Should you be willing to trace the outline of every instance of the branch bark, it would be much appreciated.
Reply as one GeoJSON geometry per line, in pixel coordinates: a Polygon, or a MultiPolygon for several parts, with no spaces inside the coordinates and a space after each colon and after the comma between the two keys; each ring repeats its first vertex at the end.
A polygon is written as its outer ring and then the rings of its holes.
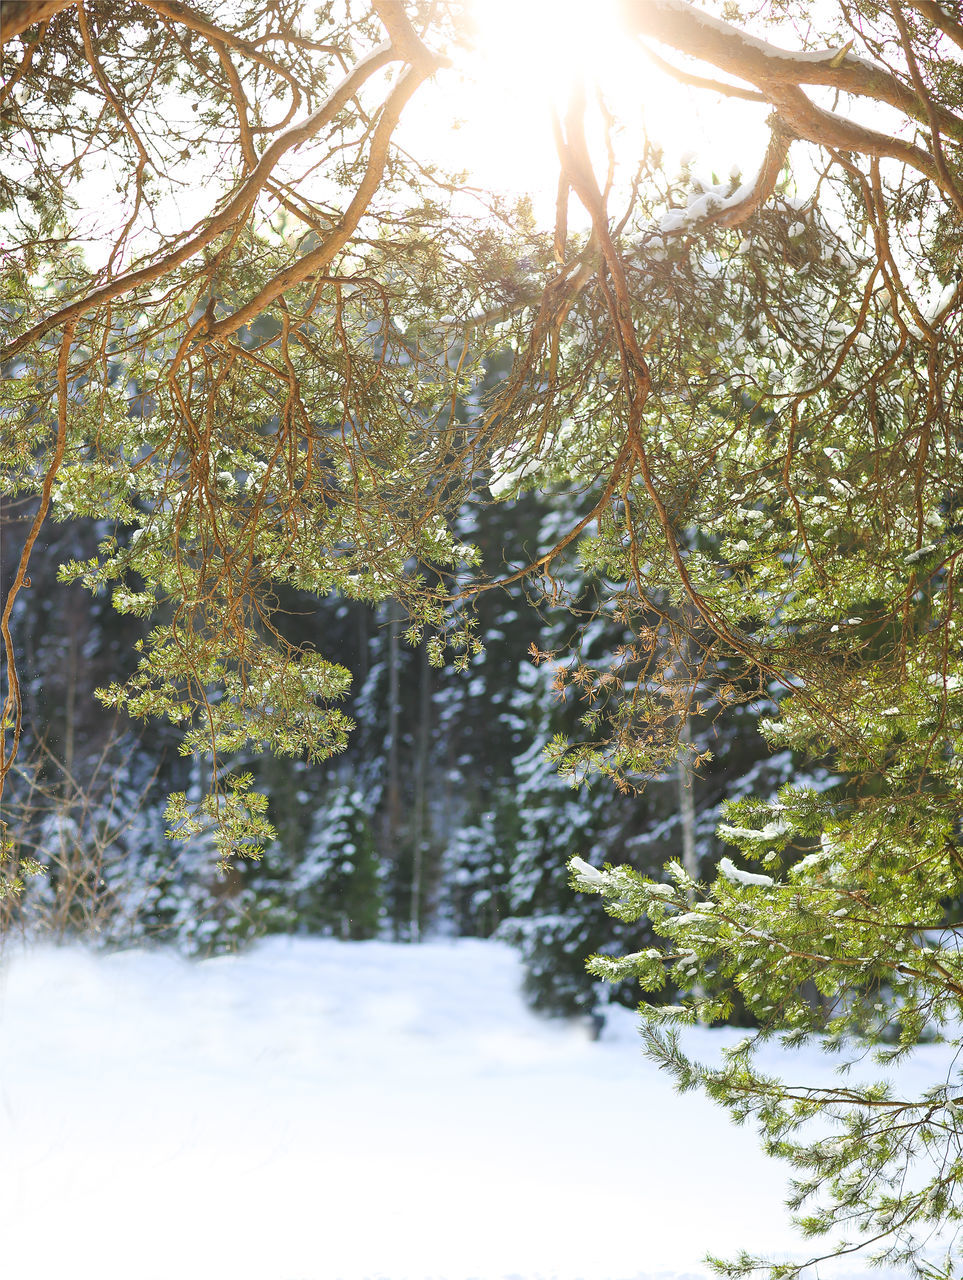
{"type": "Polygon", "coordinates": [[[710,213],[705,220],[706,224],[735,227],[747,220],[772,195],[788,156],[789,147],[795,135],[777,114],[770,119],[771,136],[762,164],[754,182],[743,196],[741,189],[733,198],[733,202],[717,213],[710,213]]]}
{"type": "Polygon", "coordinates": [[[954,19],[934,0],[909,0],[909,6],[923,16],[960,48],[963,49],[963,25],[954,19]]]}
{"type": "Polygon", "coordinates": [[[10,40],[32,26],[47,21],[58,13],[67,8],[73,7],[75,0],[3,0],[0,10],[0,45],[6,44],[10,40]]]}
{"type": "Polygon", "coordinates": [[[432,74],[436,64],[432,62],[409,67],[389,96],[375,130],[365,174],[339,224],[325,239],[323,243],[267,282],[243,307],[209,326],[204,336],[206,341],[228,337],[256,317],[285,291],[328,267],[338,252],[347,244],[380,184],[384,173],[391,136],[405,106],[422,82],[432,74]]]}
{"type": "MultiPolygon", "coordinates": [[[[791,51],[760,40],[682,0],[620,0],[624,25],[635,35],[648,36],[756,86],[773,103],[777,91],[805,84],[828,86],[855,96],[886,103],[928,127],[930,122],[927,106],[913,89],[886,70],[855,55],[831,49],[805,52],[791,51]]],[[[941,106],[932,107],[938,127],[949,136],[963,143],[963,119],[941,106]]]]}
{"type": "Polygon", "coordinates": [[[22,702],[14,646],[10,628],[14,605],[21,588],[31,585],[27,572],[35,543],[48,513],[54,483],[66,451],[69,394],[68,369],[74,328],[68,322],[61,341],[57,371],[58,400],[57,433],[53,454],[44,477],[39,505],[25,540],[14,579],[8,591],[0,620],[0,636],[3,642],[7,680],[7,691],[0,716],[0,796],[2,796],[5,780],[17,757],[22,730],[22,702]],[[6,745],[6,735],[8,728],[12,735],[9,751],[6,745]]]}
{"type": "Polygon", "coordinates": [[[11,359],[60,325],[75,321],[97,307],[161,277],[189,259],[246,216],[280,160],[289,151],[317,134],[355,94],[362,83],[381,67],[400,56],[388,43],[379,46],[357,63],[315,112],[274,139],[236,193],[220,212],[211,216],[199,232],[182,245],[143,267],[116,278],[89,295],[46,317],[0,351],[0,360],[11,359]]]}
{"type": "Polygon", "coordinates": [[[302,91],[296,77],[249,41],[222,29],[178,0],[138,0],[147,8],[200,34],[215,46],[221,45],[243,52],[247,57],[285,80],[292,88],[292,104],[286,115],[275,127],[282,128],[286,126],[302,102],[302,91]]]}

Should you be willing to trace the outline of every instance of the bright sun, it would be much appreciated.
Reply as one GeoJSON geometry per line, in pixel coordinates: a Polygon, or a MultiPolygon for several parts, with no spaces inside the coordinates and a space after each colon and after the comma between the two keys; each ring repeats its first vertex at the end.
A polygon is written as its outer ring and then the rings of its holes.
{"type": "Polygon", "coordinates": [[[658,69],[619,24],[615,0],[475,0],[476,48],[470,59],[459,59],[459,70],[445,72],[412,103],[398,136],[404,145],[453,169],[465,169],[480,187],[507,193],[531,193],[540,220],[552,217],[558,172],[551,127],[551,107],[563,112],[573,85],[582,78],[591,99],[598,87],[609,109],[620,122],[619,152],[627,168],[638,154],[643,134],[663,148],[671,166],[691,157],[699,169],[727,175],[734,165],[748,175],[760,164],[768,138],[763,111],[754,105],[684,88],[658,69]]]}

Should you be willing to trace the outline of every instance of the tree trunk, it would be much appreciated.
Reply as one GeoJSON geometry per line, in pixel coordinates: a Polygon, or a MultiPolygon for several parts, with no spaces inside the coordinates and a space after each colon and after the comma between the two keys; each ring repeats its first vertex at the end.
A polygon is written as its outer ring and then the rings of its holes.
{"type": "MultiPolygon", "coordinates": [[[[699,869],[696,851],[695,824],[694,777],[691,752],[688,748],[692,740],[692,731],[690,722],[687,717],[680,730],[680,741],[687,748],[679,757],[677,764],[677,778],[682,839],[682,865],[687,874],[694,879],[698,879],[699,869]]],[[[690,906],[694,898],[691,890],[689,896],[690,906]]]]}
{"type": "Polygon", "coordinates": [[[384,853],[390,858],[396,858],[399,843],[400,817],[399,747],[398,738],[399,714],[399,621],[397,605],[392,601],[389,607],[387,742],[387,780],[382,832],[384,853]]]}
{"type": "Polygon", "coordinates": [[[412,885],[410,919],[410,938],[412,942],[420,941],[420,921],[423,894],[424,852],[428,832],[427,797],[427,778],[430,730],[430,671],[426,647],[422,646],[420,652],[420,672],[419,709],[415,766],[415,786],[412,885]]]}

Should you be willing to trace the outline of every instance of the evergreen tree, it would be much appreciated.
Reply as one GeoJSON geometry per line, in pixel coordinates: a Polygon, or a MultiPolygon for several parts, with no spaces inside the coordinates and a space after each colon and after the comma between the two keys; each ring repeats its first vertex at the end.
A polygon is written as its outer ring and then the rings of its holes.
{"type": "Polygon", "coordinates": [[[469,821],[457,828],[445,852],[440,907],[441,922],[457,936],[490,937],[507,914],[513,842],[497,811],[487,810],[477,816],[477,821],[469,821]]]}
{"type": "MultiPolygon", "coordinates": [[[[651,931],[662,943],[596,959],[595,975],[642,982],[650,1048],[685,1087],[699,1082],[794,1166],[807,1230],[852,1226],[891,1259],[918,1263],[920,1233],[961,1219],[957,1075],[907,1100],[878,1087],[797,1088],[755,1069],[752,1038],[717,1069],[691,1064],[670,1024],[725,1018],[741,1003],[765,1034],[906,1054],[923,1033],[955,1036],[963,978],[956,938],[963,887],[960,748],[963,677],[957,631],[963,294],[957,275],[963,223],[963,22],[952,4],[698,5],[682,0],[622,0],[623,22],[668,76],[764,108],[771,136],[754,178],[670,172],[647,139],[626,160],[607,98],[575,87],[554,131],[560,167],[554,233],[539,230],[525,201],[466,214],[460,186],[393,141],[410,99],[471,40],[463,5],[375,0],[371,13],[330,3],[310,15],[284,0],[95,6],[56,0],[4,6],[1,32],[8,75],[0,206],[13,246],[3,266],[4,493],[28,511],[0,622],[6,657],[0,783],[14,777],[33,701],[19,674],[13,625],[48,518],[99,521],[96,548],[71,552],[59,572],[150,627],[99,696],[115,712],[167,721],[206,781],[177,779],[166,822],[227,868],[270,847],[275,835],[248,761],[264,752],[320,763],[347,748],[349,667],[278,618],[283,594],[335,595],[389,615],[381,841],[399,845],[391,914],[415,938],[432,892],[426,780],[432,732],[411,735],[403,707],[432,705],[433,679],[402,681],[404,639],[434,667],[470,671],[482,648],[468,602],[510,579],[574,615],[571,659],[552,654],[559,705],[546,750],[565,778],[667,787],[682,866],[594,866],[601,851],[617,853],[618,806],[568,808],[522,749],[518,852],[508,888],[520,919],[551,915],[561,844],[551,811],[587,842],[570,866],[577,885],[602,894],[619,929],[651,931]],[[734,768],[718,834],[731,852],[696,875],[699,817],[720,799],[677,789],[704,766],[706,724],[746,705],[777,763],[734,768]],[[457,534],[458,513],[480,498],[523,506],[522,492],[552,507],[524,564],[493,571],[457,534]],[[104,260],[84,259],[83,164],[109,136],[118,212],[104,260]],[[202,162],[211,205],[191,229],[172,226],[167,207],[202,162]],[[495,354],[508,350],[507,376],[482,393],[495,354]],[[813,1143],[801,1129],[814,1117],[838,1132],[813,1143]],[[401,821],[409,783],[418,826],[401,821]],[[795,759],[805,774],[772,789],[795,759]]],[[[480,785],[455,761],[486,812],[499,770],[480,785]]],[[[69,818],[49,834],[77,838],[69,818]]]]}
{"type": "Polygon", "coordinates": [[[293,873],[286,898],[292,921],[299,930],[355,939],[376,937],[382,925],[384,871],[378,856],[367,816],[364,796],[357,790],[340,785],[317,813],[311,828],[304,857],[293,873]]]}

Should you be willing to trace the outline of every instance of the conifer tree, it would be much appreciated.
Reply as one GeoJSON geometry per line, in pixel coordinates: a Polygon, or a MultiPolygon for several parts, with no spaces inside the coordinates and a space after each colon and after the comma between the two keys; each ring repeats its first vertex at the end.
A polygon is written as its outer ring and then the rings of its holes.
{"type": "Polygon", "coordinates": [[[336,789],[326,805],[318,810],[310,832],[307,849],[293,876],[287,899],[297,928],[344,938],[359,939],[374,937],[378,934],[384,909],[382,887],[384,875],[366,813],[365,799],[358,790],[342,786],[336,789]]]}
{"type": "Polygon", "coordinates": [[[786,6],[622,0],[624,28],[664,75],[768,111],[769,143],[753,178],[668,171],[650,142],[623,164],[612,110],[577,85],[554,125],[560,172],[555,232],[539,231],[525,202],[467,214],[451,180],[392,142],[411,97],[459,57],[470,34],[462,4],[321,5],[312,28],[289,0],[55,2],[5,5],[2,28],[7,79],[0,206],[12,246],[3,273],[4,491],[30,504],[26,534],[0,619],[6,679],[0,778],[13,774],[28,706],[15,657],[11,621],[48,516],[104,521],[97,552],[72,558],[60,571],[150,624],[132,674],[121,671],[100,695],[110,708],[178,726],[185,754],[210,757],[210,790],[171,798],[170,829],[208,837],[223,863],[260,852],[272,837],[266,799],[230,761],[265,751],[317,761],[344,751],[352,725],[342,708],[351,677],[337,655],[306,645],[276,603],[287,589],[391,607],[435,665],[467,670],[481,649],[471,602],[523,579],[551,605],[571,565],[606,587],[595,608],[628,637],[604,666],[587,653],[560,668],[559,693],[582,702],[582,718],[549,748],[564,775],[635,784],[697,767],[701,746],[683,726],[755,705],[769,746],[830,768],[837,784],[761,786],[730,803],[718,832],[731,852],[700,879],[671,863],[666,877],[572,861],[573,877],[627,924],[643,920],[666,944],[594,961],[596,974],[689,993],[678,1006],[647,1006],[650,1049],[678,1076],[759,1123],[769,1149],[795,1166],[805,1225],[815,1234],[838,1227],[919,1268],[919,1234],[961,1220],[957,1074],[908,1099],[882,1086],[793,1087],[756,1070],[751,1039],[718,1069],[691,1064],[672,1024],[723,1018],[741,1001],[763,1032],[903,1055],[925,1033],[955,1035],[963,978],[956,942],[963,874],[960,750],[963,681],[957,615],[960,503],[963,24],[958,7],[921,0],[786,6]],[[498,502],[528,490],[554,495],[560,521],[524,564],[463,580],[480,556],[457,536],[456,515],[483,487],[498,502]],[[90,261],[81,250],[84,159],[107,139],[120,200],[105,253],[90,261]],[[194,226],[171,226],[171,194],[200,159],[210,201],[194,226]],[[508,376],[481,396],[489,358],[508,349],[508,376]],[[833,1141],[811,1142],[802,1127],[813,1116],[838,1128],[833,1141]]]}

